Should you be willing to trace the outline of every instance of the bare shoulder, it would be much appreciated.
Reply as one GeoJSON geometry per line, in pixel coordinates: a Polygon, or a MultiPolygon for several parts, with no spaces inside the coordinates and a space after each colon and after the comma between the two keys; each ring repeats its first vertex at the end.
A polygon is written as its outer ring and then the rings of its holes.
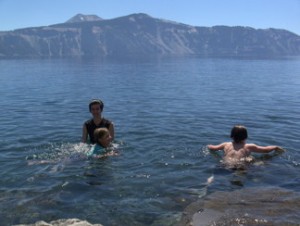
{"type": "Polygon", "coordinates": [[[249,150],[250,151],[256,150],[257,149],[257,145],[255,144],[245,144],[245,149],[249,150]]]}
{"type": "Polygon", "coordinates": [[[226,143],[228,143],[226,142],[224,143],[223,143],[216,145],[207,145],[207,147],[211,150],[215,151],[224,149],[226,147],[226,143]]]}
{"type": "Polygon", "coordinates": [[[249,148],[249,149],[257,147],[257,145],[253,143],[249,143],[251,144],[245,144],[245,148],[249,148]]]}
{"type": "Polygon", "coordinates": [[[223,148],[227,148],[232,146],[232,142],[224,142],[219,145],[223,147],[223,148]]]}
{"type": "Polygon", "coordinates": [[[224,142],[223,145],[225,147],[232,147],[233,146],[232,142],[224,142]]]}

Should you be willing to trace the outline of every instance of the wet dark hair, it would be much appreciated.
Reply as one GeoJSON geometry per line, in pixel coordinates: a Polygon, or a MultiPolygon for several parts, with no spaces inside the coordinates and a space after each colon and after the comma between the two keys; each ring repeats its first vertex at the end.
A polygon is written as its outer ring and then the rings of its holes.
{"type": "Polygon", "coordinates": [[[236,125],[232,128],[231,133],[231,138],[235,141],[233,142],[239,143],[244,140],[248,138],[248,135],[246,127],[241,125],[236,125]]]}
{"type": "Polygon", "coordinates": [[[91,113],[91,109],[92,105],[94,105],[99,104],[100,106],[101,111],[103,111],[104,105],[104,103],[99,99],[94,99],[90,101],[89,106],[89,110],[91,113]]]}

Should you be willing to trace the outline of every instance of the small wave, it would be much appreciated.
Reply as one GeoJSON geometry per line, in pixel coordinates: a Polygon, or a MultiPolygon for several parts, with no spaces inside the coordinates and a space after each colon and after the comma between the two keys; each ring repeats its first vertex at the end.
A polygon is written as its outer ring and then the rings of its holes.
{"type": "Polygon", "coordinates": [[[79,157],[80,156],[86,155],[90,148],[90,145],[82,143],[74,143],[76,144],[68,143],[63,143],[59,144],[55,143],[52,143],[46,146],[37,147],[33,150],[35,153],[26,157],[26,160],[35,160],[43,162],[53,162],[61,160],[67,158],[75,159],[79,157]]]}
{"type": "MultiPolygon", "coordinates": [[[[26,157],[26,161],[27,159],[29,165],[40,164],[51,163],[55,163],[59,162],[63,160],[78,160],[87,158],[87,154],[89,151],[92,145],[83,143],[51,143],[45,146],[36,147],[31,151],[35,153],[27,156],[26,157]]],[[[112,143],[112,147],[110,147],[114,150],[119,149],[120,145],[119,143],[112,143]]]]}

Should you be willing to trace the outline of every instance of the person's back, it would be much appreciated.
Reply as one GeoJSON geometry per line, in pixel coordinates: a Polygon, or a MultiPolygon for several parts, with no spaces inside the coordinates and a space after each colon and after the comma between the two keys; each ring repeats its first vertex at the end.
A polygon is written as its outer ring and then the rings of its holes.
{"type": "Polygon", "coordinates": [[[210,145],[206,146],[211,150],[214,151],[223,150],[224,152],[224,160],[228,162],[229,161],[246,161],[248,162],[253,160],[254,159],[250,157],[251,152],[262,153],[266,153],[270,152],[274,150],[279,151],[284,151],[283,149],[277,146],[259,146],[255,144],[247,144],[246,141],[247,137],[248,139],[248,135],[246,127],[239,125],[237,125],[232,128],[231,133],[231,138],[234,140],[231,142],[225,142],[218,145],[210,145]]]}
{"type": "Polygon", "coordinates": [[[224,146],[224,158],[225,160],[234,159],[241,160],[239,159],[245,158],[249,156],[251,152],[247,147],[247,145],[243,142],[238,143],[232,142],[226,142],[224,146]]]}

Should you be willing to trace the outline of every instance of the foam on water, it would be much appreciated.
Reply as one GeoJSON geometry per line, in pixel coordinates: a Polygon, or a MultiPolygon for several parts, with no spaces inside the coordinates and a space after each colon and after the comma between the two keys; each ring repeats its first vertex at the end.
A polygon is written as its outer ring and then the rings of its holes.
{"type": "MultiPolygon", "coordinates": [[[[90,149],[92,145],[84,143],[50,143],[52,144],[44,145],[39,147],[35,147],[35,148],[29,152],[34,152],[35,153],[27,156],[26,155],[26,160],[30,161],[34,161],[44,163],[49,162],[49,163],[53,162],[57,162],[62,160],[65,159],[70,159],[74,160],[79,159],[85,159],[87,154],[90,149]]],[[[116,143],[112,143],[112,147],[110,147],[114,150],[119,148],[120,144],[116,143]]]]}
{"type": "Polygon", "coordinates": [[[90,146],[86,144],[80,143],[74,143],[76,144],[68,143],[63,143],[59,144],[55,143],[48,144],[50,145],[40,147],[36,147],[30,152],[34,152],[35,153],[27,156],[26,155],[26,159],[28,163],[28,165],[47,164],[57,164],[57,166],[67,163],[69,161],[78,159],[86,159],[86,154],[89,150],[90,146]]]}

